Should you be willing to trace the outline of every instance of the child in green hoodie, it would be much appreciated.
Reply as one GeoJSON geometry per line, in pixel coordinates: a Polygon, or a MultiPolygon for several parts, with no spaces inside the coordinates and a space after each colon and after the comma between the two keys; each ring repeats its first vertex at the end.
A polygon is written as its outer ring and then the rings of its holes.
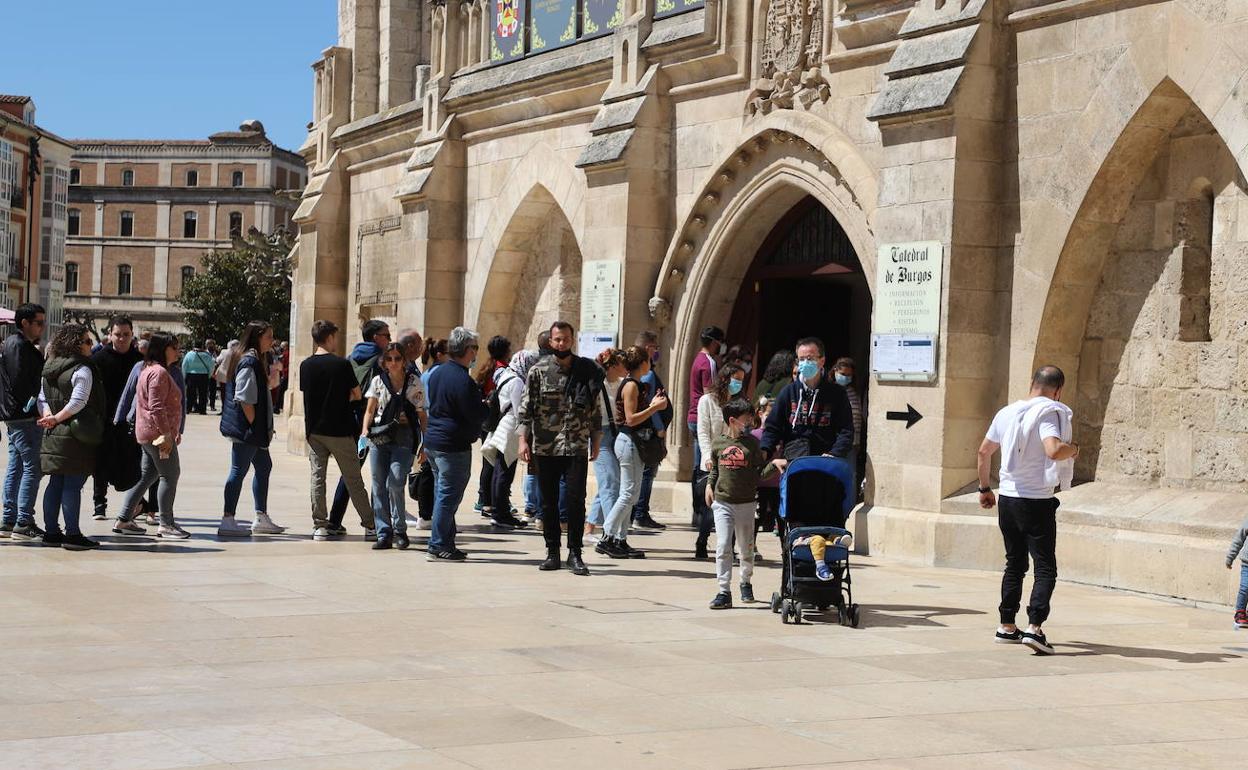
{"type": "Polygon", "coordinates": [[[768,462],[756,438],[751,434],[754,418],[754,411],[750,401],[736,397],[723,406],[724,434],[712,442],[710,474],[706,489],[706,501],[713,511],[717,540],[716,565],[720,591],[710,604],[710,609],[728,609],[733,606],[730,592],[734,536],[737,549],[741,556],[741,601],[747,604],[754,601],[751,583],[754,557],[754,522],[757,491],[760,479],[782,470],[788,464],[782,458],[768,462]]]}

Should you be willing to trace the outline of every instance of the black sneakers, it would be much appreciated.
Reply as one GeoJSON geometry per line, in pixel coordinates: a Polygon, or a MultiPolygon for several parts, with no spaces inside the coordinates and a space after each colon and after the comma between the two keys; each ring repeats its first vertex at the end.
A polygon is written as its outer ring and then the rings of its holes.
{"type": "Polygon", "coordinates": [[[100,543],[84,536],[81,534],[71,535],[65,534],[63,538],[61,545],[64,550],[73,551],[81,551],[92,550],[100,547],[100,543]]]}
{"type": "Polygon", "coordinates": [[[410,544],[410,540],[405,532],[399,532],[394,535],[395,546],[401,550],[405,550],[409,548],[410,544]]]}
{"type": "Polygon", "coordinates": [[[656,521],[648,514],[634,521],[634,526],[646,529],[662,530],[666,529],[666,525],[656,521]]]}
{"type": "Polygon", "coordinates": [[[42,540],[42,545],[49,547],[61,547],[64,542],[64,536],[62,532],[58,531],[54,532],[48,532],[43,535],[42,540]]]}
{"type": "Polygon", "coordinates": [[[1004,631],[999,628],[995,634],[994,643],[999,644],[1021,644],[1023,640],[1023,632],[1017,628],[1011,632],[1004,631]]]}
{"type": "Polygon", "coordinates": [[[740,594],[742,603],[754,603],[755,599],[752,588],[752,584],[744,583],[740,585],[740,594]]]}
{"type": "Polygon", "coordinates": [[[13,529],[11,535],[12,539],[26,541],[42,539],[45,533],[32,521],[17,524],[13,529]]]}
{"type": "Polygon", "coordinates": [[[627,559],[631,557],[630,552],[622,541],[608,537],[603,537],[598,543],[595,548],[595,552],[613,559],[627,559]]]}
{"type": "Polygon", "coordinates": [[[1055,651],[1054,647],[1048,643],[1046,635],[1042,632],[1022,632],[1022,643],[1033,650],[1037,655],[1052,655],[1055,651]]]}
{"type": "Polygon", "coordinates": [[[392,540],[389,538],[382,538],[375,541],[372,545],[372,550],[386,550],[392,548],[392,540]]]}
{"type": "Polygon", "coordinates": [[[732,599],[730,593],[727,592],[723,592],[716,595],[709,605],[709,608],[713,610],[723,610],[732,608],[732,599]]]}
{"type": "Polygon", "coordinates": [[[427,556],[427,560],[433,562],[439,561],[460,562],[465,561],[467,557],[466,553],[458,549],[451,550],[429,551],[427,556]]]}

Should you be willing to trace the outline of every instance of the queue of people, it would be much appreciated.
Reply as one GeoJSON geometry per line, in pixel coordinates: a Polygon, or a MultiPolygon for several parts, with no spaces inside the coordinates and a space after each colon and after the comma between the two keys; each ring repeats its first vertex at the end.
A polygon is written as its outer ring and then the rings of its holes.
{"type": "MultiPolygon", "coordinates": [[[[575,355],[573,326],[558,321],[529,349],[514,350],[511,340],[498,336],[483,346],[476,332],[459,326],[445,339],[425,340],[412,329],[395,338],[385,322],[367,321],[348,357],[338,355],[341,331],[330,321],[318,320],[309,329],[316,351],[299,364],[304,425],[310,466],[309,503],[314,541],[343,538],[346,508],[354,508],[365,536],[376,550],[409,548],[407,497],[418,500],[417,528],[426,530],[429,561],[464,561],[468,555],[458,544],[456,514],[470,481],[474,446],[481,441],[483,462],[478,484],[479,510],[499,532],[540,524],[548,552],[540,568],[586,574],[585,546],[610,559],[641,559],[647,554],[629,543],[630,530],[664,528],[649,513],[654,474],[664,458],[674,409],[655,368],[659,355],[657,335],[645,330],[627,348],[606,350],[595,361],[575,355]],[[511,503],[520,465],[524,465],[524,518],[511,503]],[[330,458],[341,476],[332,503],[326,498],[330,458]],[[598,485],[593,501],[585,499],[591,465],[598,485]],[[371,486],[361,470],[368,463],[371,486]]],[[[159,333],[136,336],[128,318],[111,318],[106,341],[96,346],[87,328],[66,324],[49,343],[46,359],[37,347],[47,319],[39,306],[23,305],[2,354],[0,415],[8,427],[10,460],[5,480],[2,535],[83,549],[99,546],[77,527],[81,487],[93,475],[95,515],[106,519],[109,487],[126,492],[112,524],[115,535],[146,535],[150,525],[161,539],[186,539],[174,510],[181,467],[179,454],[187,413],[206,413],[220,398],[220,432],[231,442],[218,537],[283,534],[268,508],[272,442],[285,365],[270,323],[253,321],[222,349],[210,340],[182,352],[176,337],[159,333]],[[42,530],[35,521],[34,502],[42,475],[49,476],[42,530]],[[247,521],[237,511],[250,476],[252,515],[247,521]]],[[[755,435],[766,458],[824,452],[847,456],[855,448],[860,416],[845,387],[823,371],[822,343],[805,339],[791,358],[789,384],[737,422],[725,419],[726,408],[745,399],[753,356],[741,346],[725,349],[722,329],[707,328],[690,378],[691,408],[687,421],[693,433],[698,530],[694,557],[708,558],[715,484],[706,480],[732,476],[714,465],[717,443],[726,435],[745,441],[756,422],[766,422],[755,435]]],[[[775,494],[759,492],[749,529],[774,517],[775,494]]],[[[734,520],[730,529],[744,566],[757,552],[737,534],[743,525],[734,520]]]]}

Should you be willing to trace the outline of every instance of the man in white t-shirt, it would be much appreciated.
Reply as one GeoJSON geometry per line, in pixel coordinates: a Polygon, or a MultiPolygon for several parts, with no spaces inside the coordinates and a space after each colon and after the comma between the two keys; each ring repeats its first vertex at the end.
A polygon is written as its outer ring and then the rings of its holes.
{"type": "Polygon", "coordinates": [[[1041,655],[1054,653],[1041,627],[1050,613],[1050,600],[1057,578],[1055,551],[1057,498],[1053,495],[1056,487],[1068,488],[1078,446],[1071,441],[1072,411],[1059,401],[1066,377],[1056,366],[1042,366],[1032,377],[1030,398],[1008,405],[997,413],[978,452],[979,500],[982,509],[991,509],[998,501],[990,486],[991,459],[998,450],[1002,452],[998,517],[1007,555],[1001,590],[1000,625],[995,638],[996,643],[1023,643],[1041,655]],[[1028,611],[1028,630],[1021,632],[1015,622],[1021,601],[1023,582],[1029,567],[1029,556],[1036,566],[1028,611]]]}

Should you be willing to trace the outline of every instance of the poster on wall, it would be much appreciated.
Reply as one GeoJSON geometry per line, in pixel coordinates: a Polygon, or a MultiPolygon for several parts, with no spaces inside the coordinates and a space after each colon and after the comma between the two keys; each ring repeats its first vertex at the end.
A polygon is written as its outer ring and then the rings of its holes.
{"type": "Polygon", "coordinates": [[[661,18],[693,10],[704,6],[704,0],[657,0],[655,14],[655,18],[661,18]]]}
{"type": "Polygon", "coordinates": [[[535,54],[573,44],[577,39],[577,15],[578,5],[577,0],[530,0],[530,52],[535,54]]]}
{"type": "Polygon", "coordinates": [[[492,14],[491,47],[490,58],[493,63],[505,62],[521,58],[525,54],[524,43],[525,33],[524,0],[492,0],[491,5],[492,14]]]}
{"type": "Polygon", "coordinates": [[[940,327],[944,249],[939,241],[881,244],[877,254],[876,283],[872,331],[872,371],[880,380],[933,381],[936,377],[936,348],[940,327]]]}
{"type": "Polygon", "coordinates": [[[624,20],[624,8],[625,0],[584,0],[582,28],[582,38],[591,38],[608,34],[622,25],[624,20]]]}
{"type": "Polygon", "coordinates": [[[618,329],[621,292],[621,263],[615,260],[590,260],[583,263],[582,270],[580,326],[587,332],[600,332],[614,335],[618,329]]]}

